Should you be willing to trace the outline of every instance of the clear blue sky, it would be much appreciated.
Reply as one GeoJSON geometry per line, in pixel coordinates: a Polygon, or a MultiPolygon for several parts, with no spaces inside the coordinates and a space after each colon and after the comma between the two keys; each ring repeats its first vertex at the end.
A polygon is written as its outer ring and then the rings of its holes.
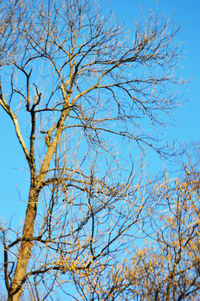
{"type": "MultiPolygon", "coordinates": [[[[199,32],[200,26],[200,16],[199,18],[200,5],[200,1],[172,0],[157,0],[158,6],[161,15],[173,17],[177,25],[181,24],[181,33],[178,39],[183,43],[185,52],[184,57],[181,63],[183,67],[181,73],[185,79],[193,79],[191,83],[187,86],[188,91],[186,97],[190,100],[185,105],[176,112],[173,117],[176,121],[176,130],[171,128],[167,131],[168,135],[176,137],[181,141],[189,143],[192,142],[199,142],[200,118],[199,119],[200,105],[199,93],[200,77],[200,62],[199,58],[200,48],[199,32]]],[[[13,127],[10,120],[6,115],[4,111],[0,109],[0,135],[1,139],[0,158],[1,169],[0,176],[0,203],[1,205],[0,218],[3,216],[10,217],[14,214],[21,221],[24,217],[24,211],[23,200],[27,200],[26,189],[22,189],[27,185],[29,175],[26,171],[22,153],[18,146],[13,127]],[[19,186],[21,195],[17,192],[19,186]]],[[[142,7],[145,14],[151,9],[155,10],[156,6],[156,1],[150,0],[143,0],[139,1],[135,0],[110,0],[115,15],[119,22],[124,22],[131,31],[134,19],[140,18],[141,12],[142,7]]],[[[185,87],[182,87],[182,92],[186,91],[185,87]]]]}
{"type": "Polygon", "coordinates": [[[176,130],[173,128],[169,129],[169,133],[176,136],[180,141],[184,141],[188,143],[193,142],[200,142],[200,95],[199,89],[200,85],[200,62],[199,58],[200,48],[200,37],[199,33],[200,27],[200,18],[199,14],[200,10],[200,2],[197,0],[192,1],[182,0],[137,0],[109,0],[115,13],[116,18],[125,23],[129,29],[131,29],[134,19],[141,19],[141,10],[143,10],[145,15],[151,10],[156,11],[156,6],[158,5],[159,14],[163,16],[169,17],[174,19],[176,25],[181,25],[181,29],[179,37],[179,41],[183,43],[184,52],[183,55],[183,60],[179,63],[182,67],[180,74],[186,79],[191,79],[192,81],[186,87],[182,87],[182,93],[187,92],[185,96],[188,100],[173,116],[176,121],[176,130]]]}

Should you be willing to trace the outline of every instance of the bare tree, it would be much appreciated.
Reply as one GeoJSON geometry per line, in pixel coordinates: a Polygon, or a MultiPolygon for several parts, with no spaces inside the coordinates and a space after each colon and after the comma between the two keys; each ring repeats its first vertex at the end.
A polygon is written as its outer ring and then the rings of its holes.
{"type": "Polygon", "coordinates": [[[142,163],[135,169],[132,160],[127,161],[129,166],[124,166],[121,157],[121,153],[115,144],[125,142],[135,149],[135,154],[141,153],[146,147],[164,156],[168,150],[165,144],[157,138],[155,129],[163,124],[163,116],[176,106],[176,98],[168,93],[175,82],[172,72],[179,54],[179,47],[174,41],[177,31],[165,20],[152,15],[141,25],[136,25],[134,38],[128,38],[122,26],[118,26],[110,14],[104,15],[98,4],[92,0],[30,1],[17,0],[8,2],[1,0],[1,22],[0,26],[1,42],[0,63],[1,69],[0,104],[13,123],[18,141],[23,151],[30,172],[30,188],[22,231],[1,225],[1,239],[4,254],[2,271],[9,300],[17,301],[23,295],[27,298],[32,294],[36,300],[43,300],[64,293],[72,300],[112,300],[128,298],[125,294],[128,283],[124,284],[117,280],[115,267],[119,267],[124,250],[134,242],[149,213],[149,196],[145,189],[149,183],[142,180],[142,163]]]}
{"type": "Polygon", "coordinates": [[[129,281],[128,294],[135,297],[138,296],[144,300],[197,300],[199,296],[200,284],[200,242],[199,221],[200,217],[199,204],[200,193],[199,174],[199,159],[197,164],[185,164],[181,170],[181,176],[170,180],[166,175],[165,182],[158,183],[152,196],[154,205],[154,214],[157,218],[152,220],[152,226],[147,238],[148,242],[145,247],[138,250],[132,258],[134,265],[137,263],[137,267],[131,275],[129,267],[127,277],[129,281]]]}

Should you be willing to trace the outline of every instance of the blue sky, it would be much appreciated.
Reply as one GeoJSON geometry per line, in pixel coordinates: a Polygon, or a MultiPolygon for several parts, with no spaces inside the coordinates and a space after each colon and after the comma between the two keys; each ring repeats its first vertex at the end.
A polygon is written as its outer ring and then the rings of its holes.
{"type": "MultiPolygon", "coordinates": [[[[174,123],[175,127],[170,127],[166,130],[166,134],[184,142],[199,142],[199,121],[200,103],[199,99],[200,67],[199,55],[200,49],[199,31],[200,27],[200,20],[199,16],[200,6],[200,1],[193,1],[193,6],[187,1],[170,0],[166,1],[162,0],[157,0],[160,15],[173,18],[176,25],[181,25],[181,31],[179,37],[179,41],[183,43],[184,52],[183,59],[180,63],[182,67],[179,72],[186,79],[193,79],[187,86],[181,87],[181,93],[187,93],[184,98],[189,100],[173,114],[174,123]]],[[[24,207],[23,202],[18,200],[25,200],[27,196],[25,190],[21,188],[27,185],[29,175],[26,171],[22,153],[17,143],[12,123],[3,110],[0,110],[0,130],[1,140],[0,157],[1,171],[0,175],[1,191],[0,195],[1,209],[0,217],[5,216],[17,215],[19,219],[23,219],[24,215],[24,210],[19,209],[24,207]],[[14,204],[18,204],[16,210],[13,210],[14,204]],[[18,186],[20,190],[21,195],[19,195],[18,186]]],[[[146,15],[150,10],[156,11],[156,1],[152,0],[143,0],[139,1],[133,0],[109,0],[111,6],[119,23],[124,22],[130,31],[135,27],[133,25],[134,19],[140,19],[142,9],[146,15]]]]}
{"type": "Polygon", "coordinates": [[[114,12],[117,19],[125,23],[129,29],[134,28],[132,26],[134,19],[141,19],[141,11],[143,10],[145,15],[151,10],[156,11],[156,6],[158,5],[159,15],[165,16],[174,19],[176,26],[180,25],[181,27],[180,33],[178,38],[181,43],[183,43],[183,58],[180,62],[180,75],[187,80],[191,79],[191,82],[181,88],[181,93],[185,93],[185,97],[188,101],[172,115],[175,120],[176,127],[169,128],[168,133],[175,136],[182,141],[189,143],[194,142],[199,142],[200,134],[199,135],[200,125],[200,116],[199,118],[200,108],[199,90],[200,82],[200,62],[199,58],[200,46],[199,32],[200,26],[200,16],[199,18],[200,5],[200,1],[174,0],[157,0],[157,5],[155,0],[122,0],[124,1],[116,0],[110,0],[114,12]]]}
{"type": "MultiPolygon", "coordinates": [[[[186,79],[193,79],[190,83],[180,89],[183,94],[187,91],[184,99],[188,98],[188,102],[183,105],[173,116],[176,127],[170,127],[166,130],[166,134],[184,142],[199,142],[199,121],[200,103],[199,99],[200,67],[199,55],[200,49],[199,31],[200,27],[200,20],[199,16],[200,6],[200,1],[192,1],[193,6],[187,1],[170,0],[166,1],[162,0],[158,0],[159,14],[168,17],[174,18],[175,24],[181,25],[181,32],[179,36],[179,41],[183,43],[184,50],[183,59],[180,63],[182,67],[180,74],[186,79]]],[[[23,155],[18,145],[10,118],[7,117],[5,112],[1,109],[0,112],[0,132],[1,140],[0,157],[1,171],[0,175],[1,191],[0,195],[1,209],[0,217],[7,216],[17,215],[19,219],[23,219],[25,212],[19,208],[24,208],[22,200],[27,199],[26,190],[22,188],[27,186],[29,176],[26,170],[27,167],[23,159],[23,155]],[[20,190],[21,195],[19,195],[18,186],[20,190]],[[15,209],[15,203],[17,207],[15,209]]],[[[117,20],[118,19],[119,23],[124,22],[130,30],[135,27],[133,25],[134,19],[141,19],[141,9],[146,14],[151,10],[156,10],[156,1],[152,0],[143,0],[139,1],[133,0],[109,0],[115,14],[117,20]]]]}

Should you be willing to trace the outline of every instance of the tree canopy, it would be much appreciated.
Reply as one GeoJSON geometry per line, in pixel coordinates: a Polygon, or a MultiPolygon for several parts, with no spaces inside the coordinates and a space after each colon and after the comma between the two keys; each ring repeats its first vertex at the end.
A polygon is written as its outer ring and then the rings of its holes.
{"type": "Polygon", "coordinates": [[[130,37],[123,26],[118,25],[111,13],[106,11],[98,2],[91,0],[1,1],[0,16],[0,65],[1,71],[0,94],[0,104],[4,112],[10,117],[29,172],[30,184],[27,199],[24,204],[25,216],[22,228],[13,228],[11,224],[1,223],[2,263],[1,276],[4,281],[8,300],[54,300],[64,295],[71,300],[154,300],[173,300],[183,300],[198,293],[199,273],[196,245],[199,238],[196,202],[199,196],[198,172],[187,168],[183,172],[185,179],[172,182],[165,178],[156,183],[144,174],[144,150],[148,149],[160,156],[168,156],[172,150],[158,133],[165,122],[165,116],[179,104],[172,86],[179,83],[174,72],[181,50],[176,38],[179,30],[170,22],[156,14],[152,14],[140,24],[136,24],[134,36],[130,37]],[[146,248],[138,247],[145,236],[147,244],[146,248]],[[195,201],[189,196],[194,193],[195,201]],[[191,277],[186,275],[191,270],[191,277]],[[190,207],[191,216],[187,213],[190,207]]]}

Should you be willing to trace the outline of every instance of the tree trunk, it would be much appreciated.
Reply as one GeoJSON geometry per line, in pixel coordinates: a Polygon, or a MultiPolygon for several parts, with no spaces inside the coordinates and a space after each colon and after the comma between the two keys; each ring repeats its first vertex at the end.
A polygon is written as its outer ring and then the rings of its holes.
{"type": "Polygon", "coordinates": [[[60,139],[62,132],[62,126],[66,117],[69,114],[70,110],[69,108],[68,110],[63,112],[61,116],[58,129],[56,134],[54,140],[49,147],[44,159],[39,173],[36,180],[36,174],[34,169],[33,173],[29,195],[29,199],[27,208],[22,238],[21,246],[19,252],[17,263],[13,280],[12,279],[11,287],[8,298],[8,301],[18,301],[22,293],[23,289],[23,283],[25,282],[26,272],[27,267],[29,260],[31,257],[31,249],[33,245],[32,239],[34,234],[34,228],[38,202],[40,182],[41,184],[44,180],[49,166],[52,158],[60,139]]]}
{"type": "Polygon", "coordinates": [[[21,246],[19,252],[18,259],[17,263],[13,280],[11,285],[11,289],[9,293],[8,300],[9,301],[18,301],[22,293],[22,287],[25,280],[26,275],[26,271],[29,260],[31,256],[31,249],[33,245],[33,241],[32,240],[34,232],[35,219],[36,215],[37,208],[38,198],[39,193],[37,188],[35,188],[31,187],[30,189],[28,206],[27,207],[26,215],[23,232],[21,246]]]}

